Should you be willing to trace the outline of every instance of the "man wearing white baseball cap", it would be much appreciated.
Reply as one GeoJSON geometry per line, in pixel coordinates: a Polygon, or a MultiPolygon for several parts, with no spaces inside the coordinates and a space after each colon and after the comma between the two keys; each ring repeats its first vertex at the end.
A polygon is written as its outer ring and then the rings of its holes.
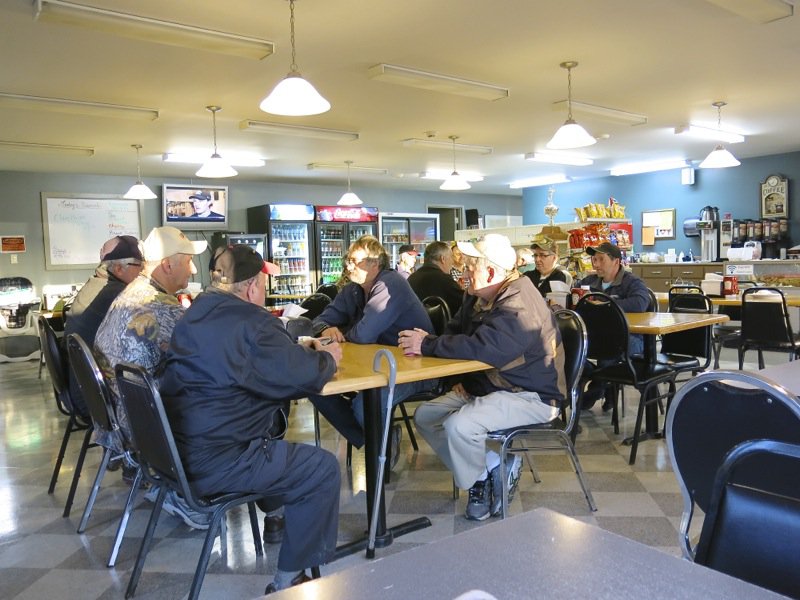
{"type": "MultiPolygon", "coordinates": [[[[516,253],[507,237],[497,234],[488,234],[476,242],[458,242],[458,247],[465,256],[469,282],[464,302],[441,336],[431,335],[419,329],[400,331],[399,344],[405,352],[439,357],[480,360],[491,365],[493,369],[462,375],[449,392],[418,407],[414,417],[418,430],[453,474],[456,484],[463,489],[470,488],[465,517],[472,520],[483,520],[502,511],[502,484],[499,455],[493,451],[486,452],[486,432],[522,425],[549,422],[557,417],[566,392],[563,349],[553,314],[528,277],[521,276],[516,269],[516,253]]],[[[515,454],[507,458],[506,467],[510,501],[519,478],[521,459],[515,454]]]]}
{"type": "MultiPolygon", "coordinates": [[[[206,250],[207,241],[190,241],[184,233],[174,227],[164,226],[153,229],[143,243],[145,266],[141,274],[126,287],[113,302],[98,330],[94,346],[99,365],[106,376],[123,434],[130,437],[130,429],[119,396],[114,375],[114,366],[124,361],[144,367],[158,381],[162,373],[167,351],[174,327],[185,311],[176,296],[177,292],[187,287],[189,280],[197,271],[192,259],[206,250]]],[[[201,520],[182,505],[182,500],[170,493],[164,503],[164,508],[168,513],[181,517],[190,527],[207,529],[209,522],[201,520]]]]}

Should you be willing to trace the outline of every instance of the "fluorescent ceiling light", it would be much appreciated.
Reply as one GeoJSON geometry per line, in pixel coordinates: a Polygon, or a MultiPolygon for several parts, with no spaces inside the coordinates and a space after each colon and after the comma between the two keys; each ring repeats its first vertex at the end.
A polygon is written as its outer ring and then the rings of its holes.
{"type": "MultiPolygon", "coordinates": [[[[196,164],[202,164],[207,160],[208,156],[207,151],[196,150],[190,151],[183,151],[164,153],[162,156],[162,162],[173,163],[196,164]]],[[[231,166],[242,167],[262,167],[267,163],[264,159],[252,154],[231,152],[226,151],[225,156],[227,161],[231,166]]]]}
{"type": "Polygon", "coordinates": [[[291,125],[251,120],[244,120],[239,123],[240,130],[269,134],[312,138],[335,141],[354,141],[359,139],[359,134],[355,132],[296,125],[291,125]]]}
{"type": "Polygon", "coordinates": [[[509,184],[509,189],[518,189],[530,187],[535,187],[560,183],[567,183],[572,180],[563,174],[556,174],[558,175],[553,175],[530,178],[518,180],[509,184]]]}
{"type": "MultiPolygon", "coordinates": [[[[432,169],[428,171],[420,173],[419,177],[423,179],[438,180],[442,181],[448,179],[451,175],[453,171],[442,169],[432,169]]],[[[479,182],[484,180],[484,177],[480,174],[474,172],[464,171],[459,171],[460,176],[465,180],[469,182],[479,182]]]]}
{"type": "Polygon", "coordinates": [[[714,128],[704,127],[690,124],[674,128],[675,134],[686,134],[697,138],[723,142],[731,144],[745,142],[745,136],[740,134],[721,130],[714,128]]]}
{"type": "Polygon", "coordinates": [[[487,100],[496,100],[506,98],[510,95],[508,89],[494,85],[441,74],[423,71],[407,67],[388,64],[378,64],[368,69],[368,76],[372,79],[432,91],[452,94],[487,100]]]}
{"type": "Polygon", "coordinates": [[[264,59],[275,51],[273,43],[266,40],[177,23],[59,0],[35,0],[34,19],[80,26],[103,32],[150,42],[258,59],[264,59]]]}
{"type": "Polygon", "coordinates": [[[0,106],[28,110],[43,110],[57,112],[121,118],[139,119],[151,121],[159,118],[159,111],[156,109],[112,104],[69,99],[42,97],[4,92],[0,92],[0,106]]]}
{"type": "MultiPolygon", "coordinates": [[[[308,170],[315,170],[346,169],[347,167],[339,164],[317,163],[310,163],[306,165],[308,170]]],[[[352,164],[354,165],[350,165],[350,170],[383,175],[388,175],[388,169],[384,168],[379,168],[360,166],[352,164]]]]}
{"type": "Polygon", "coordinates": [[[793,15],[793,3],[785,0],[706,0],[711,3],[751,21],[762,24],[788,17],[793,15]]]}
{"type": "Polygon", "coordinates": [[[662,160],[631,163],[615,167],[610,170],[610,175],[615,176],[619,176],[667,170],[680,169],[689,166],[688,162],[684,159],[666,159],[662,160]]]}
{"type": "Polygon", "coordinates": [[[577,166],[588,166],[593,164],[593,159],[584,156],[558,152],[536,152],[525,154],[525,160],[553,164],[559,164],[577,166]]]}
{"type": "MultiPolygon", "coordinates": [[[[573,100],[571,104],[573,113],[581,113],[593,115],[599,117],[603,120],[625,123],[636,125],[646,124],[649,118],[645,115],[639,114],[573,100]]],[[[567,107],[568,100],[561,100],[553,104],[554,108],[562,108],[567,107]]]]}
{"type": "Polygon", "coordinates": [[[465,152],[485,155],[493,153],[493,148],[489,146],[485,146],[457,143],[454,145],[450,142],[431,139],[408,138],[401,141],[404,147],[426,147],[448,149],[455,147],[455,150],[459,152],[465,152]]]}
{"type": "Polygon", "coordinates": [[[93,156],[95,152],[94,148],[53,144],[44,144],[23,142],[7,141],[0,140],[0,150],[16,150],[36,152],[46,152],[61,153],[82,156],[93,156]]]}

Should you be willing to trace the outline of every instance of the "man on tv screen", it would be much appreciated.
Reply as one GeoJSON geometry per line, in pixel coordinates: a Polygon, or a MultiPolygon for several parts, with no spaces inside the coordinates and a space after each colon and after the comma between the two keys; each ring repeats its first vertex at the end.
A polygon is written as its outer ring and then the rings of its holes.
{"type": "Polygon", "coordinates": [[[201,191],[190,195],[189,198],[193,203],[194,214],[190,218],[195,218],[217,220],[224,220],[224,215],[213,211],[211,209],[214,202],[210,193],[205,191],[201,191]]]}

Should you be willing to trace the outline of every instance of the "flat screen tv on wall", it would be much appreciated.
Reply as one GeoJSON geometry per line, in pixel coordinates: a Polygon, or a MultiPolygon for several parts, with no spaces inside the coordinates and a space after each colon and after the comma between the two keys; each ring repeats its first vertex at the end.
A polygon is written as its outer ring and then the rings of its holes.
{"type": "Polygon", "coordinates": [[[169,184],[163,184],[162,214],[162,225],[170,225],[183,230],[227,230],[228,222],[228,188],[224,186],[193,186],[169,184]]]}

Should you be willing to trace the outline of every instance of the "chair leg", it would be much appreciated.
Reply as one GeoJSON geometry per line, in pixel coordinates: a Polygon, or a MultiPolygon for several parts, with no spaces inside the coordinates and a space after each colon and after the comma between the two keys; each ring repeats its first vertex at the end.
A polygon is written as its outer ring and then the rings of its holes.
{"type": "Polygon", "coordinates": [[[254,540],[255,552],[257,556],[263,556],[263,548],[261,534],[255,502],[250,502],[248,505],[249,516],[254,540]]]}
{"type": "Polygon", "coordinates": [[[531,473],[535,483],[542,483],[538,473],[536,469],[532,458],[529,452],[524,452],[525,458],[528,463],[529,469],[531,473]]]}
{"type": "Polygon", "coordinates": [[[353,448],[351,443],[347,441],[346,454],[346,466],[347,468],[351,468],[352,464],[352,456],[353,448]]]}
{"type": "Polygon", "coordinates": [[[593,512],[597,510],[597,507],[587,483],[579,460],[573,445],[570,441],[568,436],[562,432],[558,432],[563,434],[562,441],[573,465],[577,477],[590,509],[593,512]]]}
{"type": "Polygon", "coordinates": [[[321,445],[320,432],[320,421],[318,409],[314,406],[313,412],[314,426],[315,441],[315,445],[318,449],[321,445]]]}
{"type": "Polygon", "coordinates": [[[744,360],[744,357],[747,349],[740,346],[738,350],[739,371],[743,369],[744,360]]]}
{"type": "Polygon", "coordinates": [[[93,485],[77,530],[77,534],[83,534],[85,530],[95,502],[111,456],[111,450],[108,448],[104,448],[102,457],[93,485]]]}
{"type": "Polygon", "coordinates": [[[758,360],[759,370],[763,370],[765,367],[765,365],[763,351],[760,347],[757,352],[758,352],[758,360]]]}
{"type": "Polygon", "coordinates": [[[648,390],[646,387],[641,394],[637,413],[637,417],[632,439],[629,463],[631,465],[635,464],[636,457],[640,432],[646,401],[646,394],[648,390]]]}
{"type": "Polygon", "coordinates": [[[89,427],[86,431],[79,455],[69,492],[65,505],[64,511],[62,515],[64,518],[69,517],[75,494],[85,458],[88,449],[90,444],[90,440],[93,428],[89,427]]]}
{"type": "Polygon", "coordinates": [[[419,451],[419,449],[413,428],[408,414],[404,404],[400,402],[399,406],[411,443],[414,451],[419,451]]]}
{"type": "Polygon", "coordinates": [[[134,503],[142,477],[142,473],[141,468],[137,468],[136,474],[126,501],[125,507],[119,523],[110,555],[107,564],[108,568],[114,567],[133,507],[134,503]]]}
{"type": "Polygon", "coordinates": [[[225,519],[226,508],[222,505],[214,511],[209,528],[206,534],[202,550],[196,569],[189,595],[187,600],[195,600],[198,598],[213,547],[214,541],[218,532],[225,530],[223,523],[225,519]]]}
{"type": "Polygon", "coordinates": [[[321,577],[320,568],[319,566],[315,566],[310,568],[312,580],[313,579],[318,579],[321,577]]]}
{"type": "Polygon", "coordinates": [[[75,417],[70,415],[62,440],[58,456],[57,457],[50,483],[48,489],[48,495],[53,493],[58,478],[68,442],[75,425],[75,417]]]}
{"type": "Polygon", "coordinates": [[[125,594],[125,599],[130,598],[134,595],[144,564],[147,554],[149,551],[153,536],[160,514],[162,506],[168,490],[166,486],[162,485],[159,489],[159,492],[150,517],[137,557],[125,594]]]}
{"type": "Polygon", "coordinates": [[[460,490],[458,486],[456,484],[454,478],[452,480],[452,486],[453,490],[452,494],[453,500],[458,500],[460,496],[460,490]]]}

